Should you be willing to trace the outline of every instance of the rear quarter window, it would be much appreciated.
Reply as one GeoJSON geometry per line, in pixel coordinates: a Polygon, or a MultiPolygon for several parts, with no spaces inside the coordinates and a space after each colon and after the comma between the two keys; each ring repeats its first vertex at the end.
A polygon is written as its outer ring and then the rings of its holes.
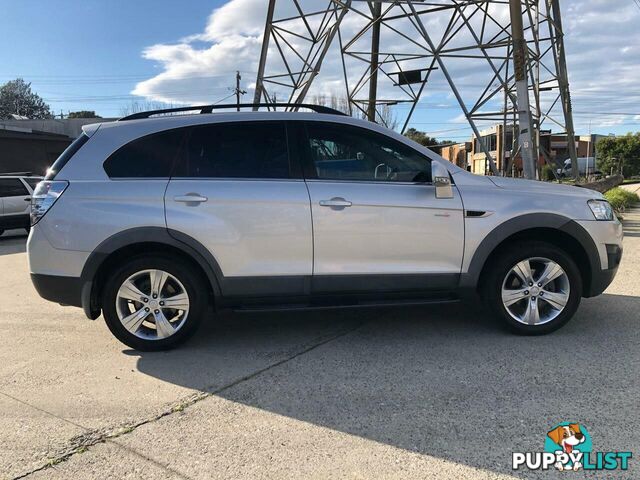
{"type": "Polygon", "coordinates": [[[176,129],[152,134],[134,140],[120,148],[104,162],[104,170],[110,178],[165,178],[170,177],[173,165],[176,159],[185,134],[184,129],[176,129]]]}

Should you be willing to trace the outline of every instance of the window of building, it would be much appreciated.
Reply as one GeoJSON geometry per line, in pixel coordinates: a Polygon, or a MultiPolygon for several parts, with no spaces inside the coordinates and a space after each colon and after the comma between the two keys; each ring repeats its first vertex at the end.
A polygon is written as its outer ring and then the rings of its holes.
{"type": "Polygon", "coordinates": [[[289,161],[285,125],[281,122],[252,122],[250,123],[235,123],[215,124],[190,127],[186,147],[182,152],[174,176],[179,177],[234,178],[290,178],[289,161]]]}
{"type": "MultiPolygon", "coordinates": [[[[491,135],[482,136],[481,139],[485,142],[487,146],[489,151],[497,151],[497,134],[489,134],[491,135]]],[[[475,153],[483,153],[484,151],[483,147],[480,142],[476,137],[473,142],[475,143],[474,148],[475,153]]]]}
{"type": "Polygon", "coordinates": [[[430,160],[409,147],[388,137],[366,129],[338,124],[315,122],[309,122],[307,127],[308,135],[308,146],[317,179],[404,182],[431,182],[430,160]]]}

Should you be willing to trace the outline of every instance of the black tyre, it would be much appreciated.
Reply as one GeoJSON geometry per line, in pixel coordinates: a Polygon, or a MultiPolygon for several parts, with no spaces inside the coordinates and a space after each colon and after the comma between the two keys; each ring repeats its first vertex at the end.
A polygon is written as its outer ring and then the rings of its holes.
{"type": "Polygon", "coordinates": [[[486,280],[484,291],[488,305],[495,314],[513,332],[524,335],[540,335],[555,331],[568,322],[576,312],[582,296],[582,280],[580,272],[573,259],[566,253],[555,246],[541,241],[527,241],[509,247],[492,261],[486,280]]]}
{"type": "Polygon", "coordinates": [[[111,273],[104,286],[102,298],[102,309],[108,328],[121,342],[137,350],[146,351],[164,350],[174,347],[189,338],[196,330],[206,309],[208,291],[205,281],[196,270],[186,262],[159,255],[143,255],[129,260],[111,273]]]}
{"type": "Polygon", "coordinates": [[[3,235],[3,234],[5,230],[4,229],[0,229],[0,236],[3,235]]]}

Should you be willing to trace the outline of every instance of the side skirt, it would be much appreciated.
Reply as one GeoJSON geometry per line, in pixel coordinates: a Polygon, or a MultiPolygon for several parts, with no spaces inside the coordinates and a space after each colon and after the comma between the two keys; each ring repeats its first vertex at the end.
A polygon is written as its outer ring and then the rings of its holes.
{"type": "Polygon", "coordinates": [[[439,291],[420,291],[360,293],[301,295],[297,296],[287,295],[272,295],[260,297],[219,298],[215,305],[217,310],[250,311],[318,310],[371,307],[380,307],[400,305],[422,305],[458,302],[461,298],[456,290],[443,290],[439,291]]]}

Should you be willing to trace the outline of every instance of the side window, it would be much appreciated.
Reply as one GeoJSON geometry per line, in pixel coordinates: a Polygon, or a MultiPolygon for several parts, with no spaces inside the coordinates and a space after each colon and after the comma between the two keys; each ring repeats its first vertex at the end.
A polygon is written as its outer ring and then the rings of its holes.
{"type": "Polygon", "coordinates": [[[289,161],[285,125],[281,122],[251,122],[249,123],[234,123],[205,125],[191,128],[186,147],[183,151],[179,165],[174,175],[178,177],[235,178],[290,178],[289,161]]]}
{"type": "Polygon", "coordinates": [[[8,197],[25,196],[29,195],[29,194],[26,188],[19,179],[0,179],[0,197],[8,197]]]}
{"type": "Polygon", "coordinates": [[[35,186],[36,187],[38,183],[42,181],[42,178],[38,177],[28,177],[23,179],[31,188],[35,190],[35,186]]]}
{"type": "Polygon", "coordinates": [[[135,140],[120,148],[105,161],[104,168],[108,176],[112,178],[163,178],[170,177],[173,163],[176,159],[185,134],[185,129],[174,129],[146,136],[135,140]]]}
{"type": "Polygon", "coordinates": [[[318,179],[402,182],[431,182],[430,160],[409,147],[386,136],[361,128],[343,125],[318,122],[307,122],[309,152],[318,179]]]}

